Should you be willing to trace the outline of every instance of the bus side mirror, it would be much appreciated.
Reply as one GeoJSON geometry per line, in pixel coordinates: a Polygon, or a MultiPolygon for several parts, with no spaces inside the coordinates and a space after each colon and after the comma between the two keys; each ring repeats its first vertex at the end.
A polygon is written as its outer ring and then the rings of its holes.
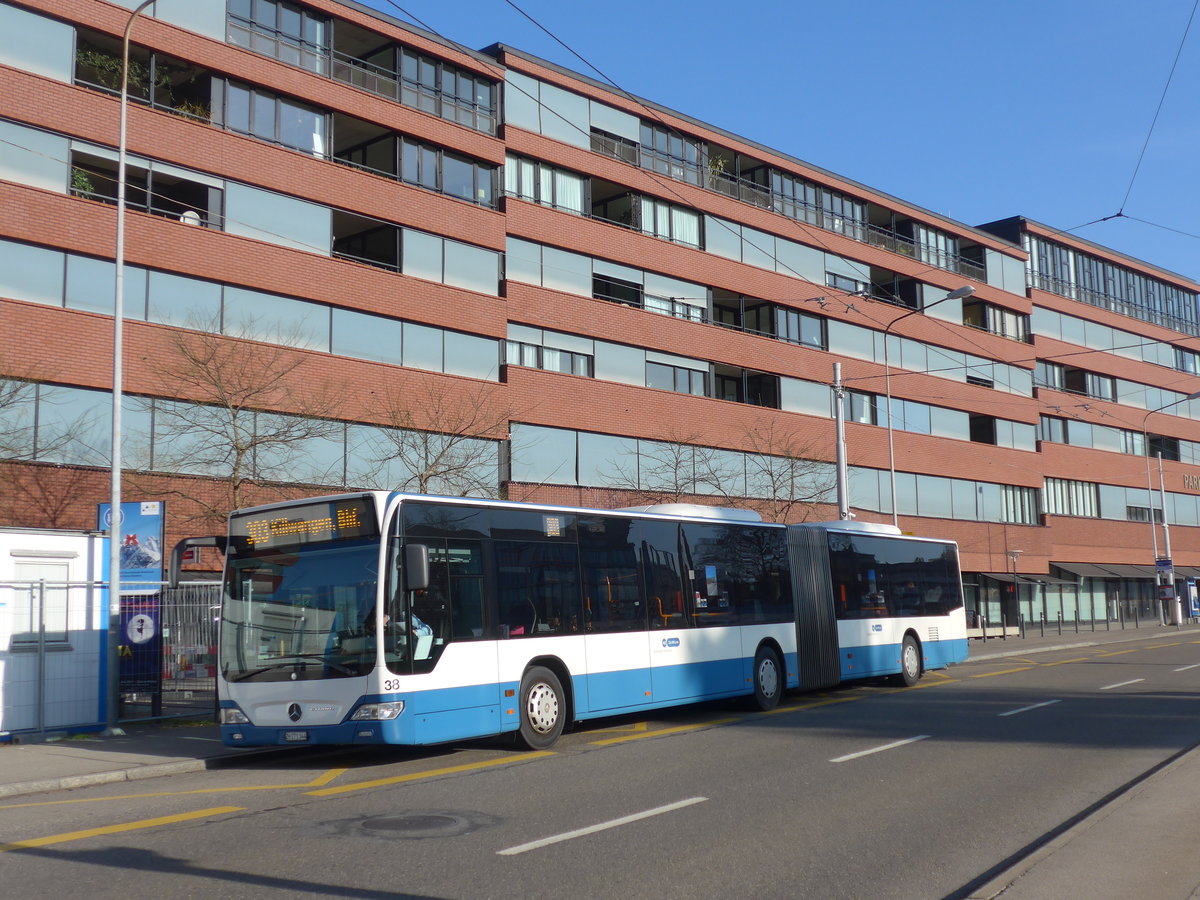
{"type": "Polygon", "coordinates": [[[429,557],[428,546],[421,544],[406,544],[405,548],[403,577],[405,591],[425,590],[429,583],[429,557]]]}

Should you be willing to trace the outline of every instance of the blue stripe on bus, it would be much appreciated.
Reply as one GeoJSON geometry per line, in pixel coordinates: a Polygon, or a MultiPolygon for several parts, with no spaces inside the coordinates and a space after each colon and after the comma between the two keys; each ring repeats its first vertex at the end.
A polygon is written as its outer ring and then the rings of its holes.
{"type": "MultiPolygon", "coordinates": [[[[901,643],[844,647],[840,649],[841,679],[846,680],[900,673],[901,643]]],[[[965,661],[968,655],[967,638],[924,642],[920,646],[924,659],[924,669],[929,670],[943,668],[948,665],[965,661]]]]}

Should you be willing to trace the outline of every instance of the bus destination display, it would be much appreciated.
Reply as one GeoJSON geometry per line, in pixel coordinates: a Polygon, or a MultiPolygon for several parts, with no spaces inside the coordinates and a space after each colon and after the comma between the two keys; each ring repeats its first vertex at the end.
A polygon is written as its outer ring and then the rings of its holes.
{"type": "Polygon", "coordinates": [[[373,505],[364,497],[324,503],[313,503],[278,509],[262,514],[233,516],[230,525],[232,537],[245,539],[250,549],[264,549],[318,542],[337,541],[378,536],[378,530],[375,520],[373,505]]]}

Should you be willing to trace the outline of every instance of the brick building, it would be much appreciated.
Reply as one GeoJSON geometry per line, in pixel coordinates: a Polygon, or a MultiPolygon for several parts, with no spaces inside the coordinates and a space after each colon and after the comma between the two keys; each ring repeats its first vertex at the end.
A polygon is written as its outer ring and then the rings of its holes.
{"type": "MultiPolygon", "coordinates": [[[[355,4],[318,0],[159,0],[135,23],[130,75],[124,311],[123,444],[126,498],[166,500],[169,541],[210,530],[231,505],[344,489],[390,487],[602,506],[687,497],[751,507],[777,520],[833,518],[834,364],[841,363],[852,512],[864,521],[897,521],[905,530],[959,541],[970,606],[991,618],[1096,618],[1156,610],[1153,559],[1165,554],[1157,460],[1179,586],[1200,570],[1200,401],[1200,284],[1020,217],[973,228],[503,45],[474,52],[355,4]]],[[[0,1],[0,313],[1,525],[87,529],[108,494],[120,51],[133,0],[0,1]]]]}

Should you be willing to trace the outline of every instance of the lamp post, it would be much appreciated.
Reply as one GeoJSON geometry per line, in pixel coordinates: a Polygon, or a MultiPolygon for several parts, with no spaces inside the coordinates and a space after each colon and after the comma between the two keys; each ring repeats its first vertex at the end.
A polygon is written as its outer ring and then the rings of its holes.
{"type": "Polygon", "coordinates": [[[122,532],[121,513],[121,468],[123,357],[123,310],[125,235],[127,142],[129,50],[131,32],[137,18],[155,0],[145,0],[130,13],[123,34],[118,149],[117,194],[115,250],[114,336],[113,343],[112,412],[109,548],[109,592],[106,734],[117,735],[123,733],[117,725],[119,698],[119,638],[121,605],[120,596],[120,556],[122,532]]]}
{"type": "MultiPolygon", "coordinates": [[[[1163,411],[1179,404],[1200,398],[1200,391],[1197,391],[1146,412],[1142,422],[1143,444],[1146,454],[1146,466],[1148,511],[1151,529],[1153,551],[1155,559],[1155,586],[1159,588],[1160,619],[1165,609],[1166,598],[1161,589],[1163,580],[1158,570],[1158,545],[1153,513],[1153,491],[1151,480],[1149,457],[1148,420],[1151,415],[1163,411]]],[[[1166,507],[1165,485],[1163,481],[1162,456],[1161,450],[1156,454],[1158,459],[1160,490],[1160,500],[1164,538],[1164,556],[1170,566],[1166,573],[1166,584],[1174,595],[1174,578],[1170,542],[1168,517],[1166,507]]],[[[1180,624],[1181,618],[1177,596],[1171,608],[1171,623],[1180,624]]]]}
{"type": "Polygon", "coordinates": [[[911,310],[891,321],[884,329],[884,357],[888,448],[890,480],[890,489],[893,526],[898,527],[898,519],[892,407],[892,397],[890,383],[889,339],[892,328],[905,319],[915,314],[929,309],[945,301],[960,299],[973,295],[976,289],[968,285],[956,289],[943,297],[918,309],[911,310]]]}
{"type": "MultiPolygon", "coordinates": [[[[1017,568],[1019,556],[1025,551],[1018,549],[1006,551],[1012,563],[1014,604],[1017,616],[1018,625],[1020,622],[1020,606],[1019,579],[1017,568]]],[[[1007,635],[1007,627],[1004,621],[1003,609],[1001,616],[1005,635],[1007,635]]]]}

